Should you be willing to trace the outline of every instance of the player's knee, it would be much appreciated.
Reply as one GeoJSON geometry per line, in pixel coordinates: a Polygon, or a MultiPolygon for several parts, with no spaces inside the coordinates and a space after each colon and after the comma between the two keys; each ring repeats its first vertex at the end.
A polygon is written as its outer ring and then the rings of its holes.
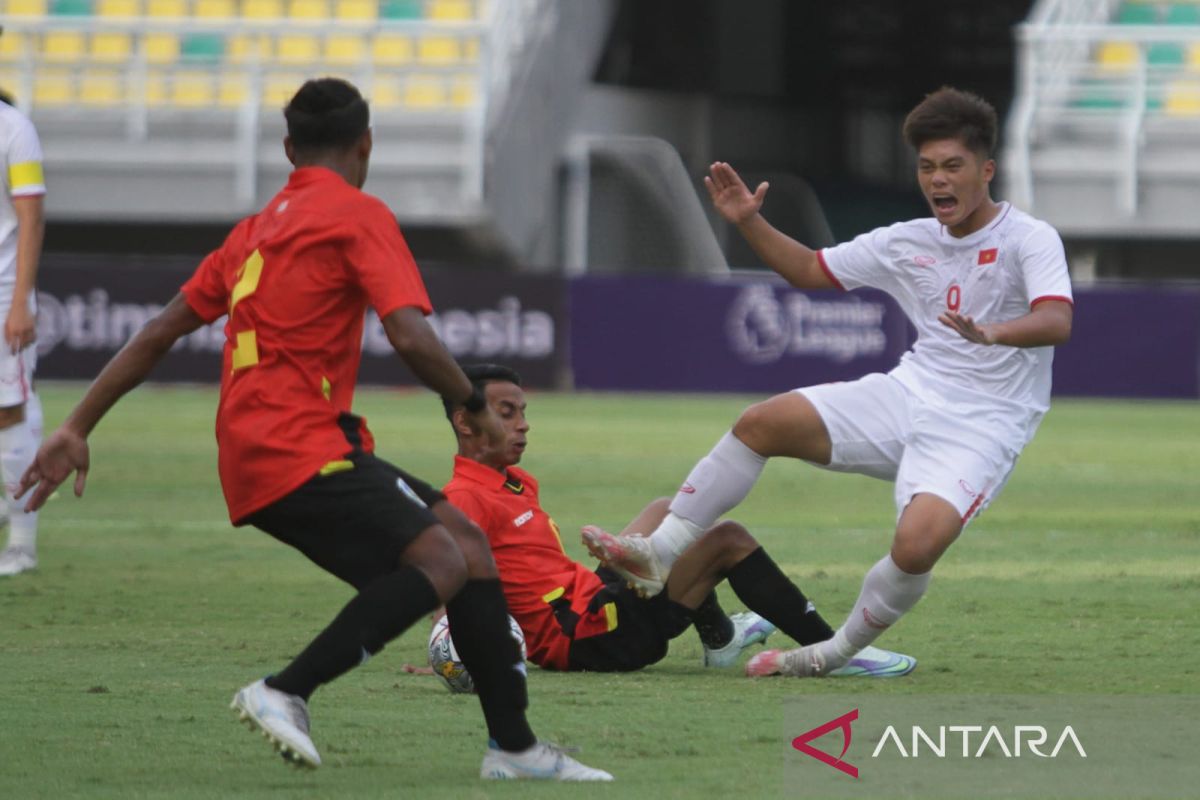
{"type": "Polygon", "coordinates": [[[756,452],[762,452],[766,444],[765,440],[770,437],[770,430],[773,423],[773,416],[769,400],[749,406],[741,415],[733,427],[733,433],[741,441],[756,452]]]}
{"type": "Polygon", "coordinates": [[[944,548],[934,546],[927,540],[912,538],[902,539],[898,537],[893,543],[891,553],[892,559],[898,568],[909,574],[923,574],[930,571],[937,562],[944,548]]]}

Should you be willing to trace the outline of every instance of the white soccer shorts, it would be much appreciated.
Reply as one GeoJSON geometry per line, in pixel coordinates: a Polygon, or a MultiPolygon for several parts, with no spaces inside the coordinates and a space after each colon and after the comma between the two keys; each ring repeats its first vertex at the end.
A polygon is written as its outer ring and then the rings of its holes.
{"type": "Polygon", "coordinates": [[[32,392],[32,382],[37,359],[36,343],[30,345],[14,355],[6,344],[0,343],[0,408],[5,408],[22,405],[27,402],[32,392]]]}
{"type": "Polygon", "coordinates": [[[895,379],[885,374],[872,374],[853,382],[825,384],[796,390],[812,402],[825,424],[832,442],[832,462],[822,468],[894,481],[897,519],[917,493],[931,493],[951,503],[961,514],[964,526],[981,513],[1000,492],[1008,478],[1020,453],[980,428],[962,409],[939,408],[920,400],[895,379]]]}

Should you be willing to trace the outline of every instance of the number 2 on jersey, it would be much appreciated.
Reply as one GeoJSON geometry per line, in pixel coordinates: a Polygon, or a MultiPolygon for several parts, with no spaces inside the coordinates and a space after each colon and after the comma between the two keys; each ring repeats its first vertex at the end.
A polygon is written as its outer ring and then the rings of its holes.
{"type": "MultiPolygon", "coordinates": [[[[231,331],[234,330],[234,314],[237,304],[257,290],[263,267],[263,260],[259,251],[255,250],[244,263],[237,273],[238,279],[231,291],[229,310],[231,331]]],[[[231,354],[232,370],[236,370],[256,365],[259,359],[256,337],[256,332],[252,329],[236,332],[235,345],[231,354]]]]}
{"type": "Polygon", "coordinates": [[[961,303],[961,287],[957,284],[953,284],[948,288],[946,299],[947,308],[951,311],[956,312],[959,310],[961,303]]]}

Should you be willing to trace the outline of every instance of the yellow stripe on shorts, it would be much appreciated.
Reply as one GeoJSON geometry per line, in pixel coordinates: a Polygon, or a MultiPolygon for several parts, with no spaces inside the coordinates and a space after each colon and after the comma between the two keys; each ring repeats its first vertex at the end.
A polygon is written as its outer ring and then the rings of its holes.
{"type": "Polygon", "coordinates": [[[616,604],[611,602],[604,604],[603,610],[604,610],[607,622],[607,629],[610,632],[616,629],[618,625],[618,616],[616,604]]]}
{"type": "Polygon", "coordinates": [[[561,586],[542,596],[543,602],[550,603],[562,597],[565,593],[565,588],[561,586]]]}
{"type": "Polygon", "coordinates": [[[25,162],[9,166],[9,177],[10,191],[14,192],[27,187],[44,185],[44,176],[42,164],[38,162],[25,162]]]}
{"type": "Polygon", "coordinates": [[[352,470],[354,469],[354,463],[348,460],[336,460],[327,463],[320,469],[319,473],[322,477],[341,472],[352,470]]]}

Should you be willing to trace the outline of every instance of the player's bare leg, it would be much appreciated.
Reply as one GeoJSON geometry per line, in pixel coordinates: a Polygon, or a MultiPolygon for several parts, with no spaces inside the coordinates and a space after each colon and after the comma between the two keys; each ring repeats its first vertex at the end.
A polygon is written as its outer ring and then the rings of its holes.
{"type": "Polygon", "coordinates": [[[800,677],[822,677],[845,665],[861,650],[867,647],[919,601],[930,581],[932,568],[962,531],[962,520],[957,509],[949,502],[933,494],[923,493],[915,496],[901,515],[894,538],[891,552],[872,567],[865,578],[858,600],[846,621],[830,640],[789,651],[764,651],[747,664],[747,675],[756,676],[779,674],[800,677]]]}
{"type": "Polygon", "coordinates": [[[645,542],[626,535],[613,535],[593,526],[584,529],[583,538],[590,552],[628,580],[631,586],[646,596],[652,596],[660,591],[673,565],[683,552],[723,515],[744,500],[757,480],[768,458],[782,455],[828,465],[833,447],[828,432],[816,409],[808,399],[798,392],[788,392],[749,407],[709,454],[696,465],[672,501],[668,515],[645,542]]]}

